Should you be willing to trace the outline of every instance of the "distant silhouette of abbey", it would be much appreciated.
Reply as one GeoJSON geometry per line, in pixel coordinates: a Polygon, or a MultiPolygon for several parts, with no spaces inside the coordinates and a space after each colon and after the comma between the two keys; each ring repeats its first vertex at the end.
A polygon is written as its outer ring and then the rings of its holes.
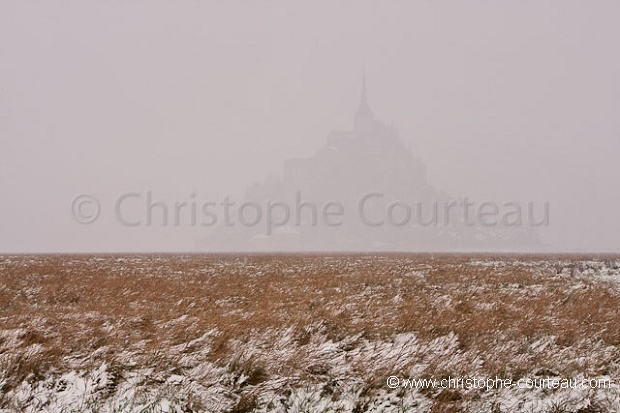
{"type": "MultiPolygon", "coordinates": [[[[494,216],[482,215],[481,222],[468,222],[475,207],[466,200],[456,200],[431,186],[427,181],[425,165],[400,138],[398,130],[376,119],[368,103],[365,76],[363,76],[361,96],[351,130],[330,132],[323,146],[311,157],[285,160],[282,175],[248,187],[245,200],[234,205],[237,223],[217,226],[201,246],[209,250],[302,251],[513,251],[535,250],[540,244],[532,226],[520,225],[524,211],[507,210],[494,216]]],[[[487,212],[491,205],[485,209],[479,207],[477,211],[487,212]]]]}
{"type": "Polygon", "coordinates": [[[320,192],[329,189],[336,189],[332,195],[341,194],[343,190],[353,192],[370,190],[397,191],[425,191],[427,186],[425,165],[414,158],[410,148],[405,147],[398,134],[398,130],[375,119],[367,101],[366,86],[364,77],[360,102],[355,115],[354,129],[350,131],[334,131],[329,134],[326,145],[319,150],[314,158],[302,159],[293,159],[285,161],[284,172],[284,182],[287,187],[320,192]]]}
{"type": "Polygon", "coordinates": [[[426,198],[433,192],[427,183],[425,166],[421,160],[414,158],[411,148],[404,145],[396,128],[385,124],[375,118],[367,100],[366,84],[364,75],[362,82],[361,98],[355,116],[353,129],[346,131],[333,131],[328,135],[326,144],[318,150],[315,156],[307,158],[289,159],[284,162],[283,180],[254,186],[248,189],[247,196],[251,199],[262,199],[266,196],[283,195],[292,191],[299,191],[305,196],[318,201],[335,197],[342,200],[358,197],[363,193],[369,191],[378,191],[395,196],[417,195],[418,199],[426,198]]]}

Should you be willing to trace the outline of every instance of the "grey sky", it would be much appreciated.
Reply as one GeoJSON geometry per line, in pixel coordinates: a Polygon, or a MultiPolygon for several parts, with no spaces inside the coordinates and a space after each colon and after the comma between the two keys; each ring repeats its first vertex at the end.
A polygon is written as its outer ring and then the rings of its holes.
{"type": "Polygon", "coordinates": [[[550,201],[551,225],[540,232],[549,249],[565,251],[620,251],[619,187],[620,119],[620,58],[618,52],[620,5],[617,1],[444,2],[440,1],[388,2],[274,2],[251,4],[247,2],[75,1],[3,1],[0,12],[0,252],[129,251],[181,251],[194,249],[200,228],[124,228],[113,223],[113,202],[122,192],[151,190],[166,199],[186,199],[193,190],[202,197],[240,196],[249,184],[280,173],[285,158],[311,156],[324,142],[330,130],[350,129],[359,98],[362,66],[366,69],[369,102],[376,116],[399,127],[401,137],[425,163],[430,184],[454,196],[501,201],[550,201]],[[80,225],[71,218],[70,201],[80,193],[94,194],[101,202],[101,217],[92,225],[80,225]]]}

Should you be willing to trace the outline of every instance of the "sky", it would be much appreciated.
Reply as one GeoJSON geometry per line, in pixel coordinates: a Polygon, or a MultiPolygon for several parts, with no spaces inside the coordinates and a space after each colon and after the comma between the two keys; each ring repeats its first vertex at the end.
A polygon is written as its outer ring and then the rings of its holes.
{"type": "MultiPolygon", "coordinates": [[[[428,183],[452,196],[483,200],[550,203],[549,225],[538,230],[546,252],[620,252],[620,164],[616,161],[620,152],[620,56],[616,51],[620,34],[618,1],[522,1],[518,2],[370,1],[263,2],[79,1],[34,2],[6,0],[0,7],[0,253],[196,251],[203,227],[119,226],[113,205],[123,193],[149,193],[166,202],[228,197],[240,199],[249,185],[282,174],[284,159],[312,156],[325,142],[329,131],[352,129],[364,70],[369,103],[376,117],[396,126],[401,138],[426,165],[428,183]],[[99,213],[91,224],[76,221],[74,200],[83,193],[99,201],[99,213]]],[[[79,212],[89,218],[88,203],[79,212]]]]}

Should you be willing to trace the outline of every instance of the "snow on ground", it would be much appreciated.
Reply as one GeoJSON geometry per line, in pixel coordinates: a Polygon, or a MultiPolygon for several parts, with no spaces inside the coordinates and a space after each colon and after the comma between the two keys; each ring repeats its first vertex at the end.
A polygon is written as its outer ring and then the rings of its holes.
{"type": "MultiPolygon", "coordinates": [[[[494,340],[479,341],[487,346],[469,344],[469,339],[443,326],[433,331],[434,318],[441,317],[441,311],[485,312],[498,311],[498,302],[464,302],[462,294],[489,294],[498,284],[505,294],[539,299],[559,287],[570,300],[600,284],[615,297],[620,273],[620,260],[610,259],[471,258],[444,262],[440,259],[355,256],[328,259],[331,280],[344,280],[328,287],[336,295],[349,293],[359,270],[371,261],[373,270],[385,265],[394,288],[367,281],[340,303],[319,303],[337,317],[360,308],[360,303],[383,299],[386,311],[400,311],[410,299],[406,287],[410,281],[432,296],[433,310],[421,315],[432,333],[410,331],[398,325],[381,334],[368,334],[363,328],[349,334],[335,333],[329,320],[318,320],[302,325],[276,325],[260,328],[248,323],[245,335],[227,336],[227,325],[213,325],[195,338],[149,349],[148,335],[121,349],[111,340],[65,350],[60,362],[38,369],[33,361],[50,356],[46,352],[51,345],[47,338],[32,339],[32,326],[49,326],[49,316],[36,310],[45,304],[33,304],[30,313],[20,319],[6,302],[0,315],[0,412],[85,412],[170,412],[193,411],[226,412],[423,412],[427,411],[570,412],[620,411],[620,389],[614,382],[620,377],[620,352],[617,344],[605,339],[579,336],[567,346],[554,333],[513,334],[510,326],[479,332],[494,340]],[[614,383],[609,389],[441,389],[388,387],[386,379],[394,375],[400,378],[490,377],[490,370],[504,378],[611,379],[614,383]],[[530,277],[544,277],[534,282],[507,279],[496,285],[478,280],[476,274],[459,286],[457,278],[447,279],[444,285],[427,281],[438,268],[452,274],[487,271],[498,276],[511,271],[525,271],[530,277]],[[220,358],[216,356],[225,337],[226,350],[220,358]],[[501,355],[511,356],[502,371],[501,355]],[[15,371],[16,362],[20,365],[23,378],[15,371]],[[529,370],[518,372],[518,365],[528,366],[529,370]],[[487,366],[498,363],[494,371],[487,366]]],[[[159,274],[176,277],[217,276],[223,272],[229,277],[263,277],[277,269],[285,277],[309,277],[313,271],[326,271],[319,258],[298,258],[299,265],[272,260],[248,263],[238,259],[225,258],[194,267],[186,273],[175,269],[170,257],[92,257],[63,260],[63,266],[83,268],[86,259],[109,271],[130,271],[149,277],[159,274]]],[[[188,312],[158,322],[154,331],[170,331],[179,326],[198,325],[212,315],[193,311],[201,305],[180,295],[172,301],[188,312]]],[[[253,320],[251,312],[244,312],[248,299],[241,293],[213,300],[213,305],[240,320],[253,320]]],[[[95,310],[79,314],[80,323],[94,320],[100,328],[88,334],[119,335],[120,325],[95,310]]],[[[0,257],[0,270],[4,277],[18,266],[30,268],[38,257],[0,257]]],[[[43,287],[32,280],[19,286],[24,300],[38,300],[43,287]]],[[[77,322],[67,315],[52,328],[67,329],[77,322]]],[[[525,323],[537,323],[538,313],[523,311],[525,323]]],[[[351,321],[354,326],[373,316],[370,312],[351,321]]],[[[0,292],[15,291],[9,282],[0,285],[0,292]]],[[[145,321],[136,316],[130,320],[138,326],[145,321]]],[[[563,303],[554,301],[555,311],[561,311],[563,303]]],[[[39,269],[33,277],[49,276],[39,269]]],[[[129,285],[118,291],[130,291],[129,285]]]]}

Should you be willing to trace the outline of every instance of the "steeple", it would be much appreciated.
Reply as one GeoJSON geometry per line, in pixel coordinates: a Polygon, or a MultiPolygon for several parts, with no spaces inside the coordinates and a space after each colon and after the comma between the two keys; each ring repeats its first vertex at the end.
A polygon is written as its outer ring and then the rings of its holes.
{"type": "Polygon", "coordinates": [[[367,100],[366,89],[366,85],[365,70],[363,67],[362,78],[362,84],[361,101],[365,102],[367,100]]]}
{"type": "Polygon", "coordinates": [[[355,115],[355,130],[358,132],[362,132],[368,130],[373,123],[374,117],[370,108],[367,102],[366,80],[365,75],[365,70],[363,70],[362,77],[362,81],[361,96],[359,105],[355,115]]]}

